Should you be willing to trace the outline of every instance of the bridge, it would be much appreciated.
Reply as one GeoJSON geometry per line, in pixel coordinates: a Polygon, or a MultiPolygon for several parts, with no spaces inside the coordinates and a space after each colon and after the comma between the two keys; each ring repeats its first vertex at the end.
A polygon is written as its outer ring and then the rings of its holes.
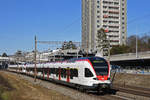
{"type": "Polygon", "coordinates": [[[114,55],[110,56],[110,60],[111,64],[122,66],[150,66],[150,51],[146,51],[148,52],[139,52],[136,56],[136,53],[128,53],[124,54],[114,55]]]}

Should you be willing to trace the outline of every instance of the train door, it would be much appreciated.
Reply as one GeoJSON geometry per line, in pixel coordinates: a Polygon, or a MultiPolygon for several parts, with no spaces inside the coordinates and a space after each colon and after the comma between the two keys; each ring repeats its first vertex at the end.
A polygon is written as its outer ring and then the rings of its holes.
{"type": "Polygon", "coordinates": [[[67,76],[67,80],[65,81],[70,82],[70,69],[71,68],[67,67],[67,72],[66,70],[67,76]]]}
{"type": "Polygon", "coordinates": [[[42,70],[43,68],[42,72],[43,70],[43,80],[45,77],[45,71],[43,66],[42,70]]]}
{"type": "Polygon", "coordinates": [[[61,80],[61,68],[59,66],[59,80],[61,80]]]}
{"type": "Polygon", "coordinates": [[[51,69],[47,67],[47,80],[49,80],[50,70],[51,69]]]}
{"type": "Polygon", "coordinates": [[[78,70],[78,81],[79,79],[78,83],[82,85],[83,85],[84,81],[84,69],[83,65],[79,65],[78,70]],[[82,67],[81,68],[81,66],[82,66],[82,67]]]}

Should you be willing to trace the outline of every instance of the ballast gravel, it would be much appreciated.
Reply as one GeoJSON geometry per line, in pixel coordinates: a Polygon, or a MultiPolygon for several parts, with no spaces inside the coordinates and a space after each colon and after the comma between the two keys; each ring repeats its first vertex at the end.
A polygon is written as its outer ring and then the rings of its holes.
{"type": "Polygon", "coordinates": [[[76,89],[75,89],[65,86],[53,83],[53,82],[41,80],[42,79],[36,79],[36,82],[34,82],[34,78],[28,76],[15,73],[7,72],[15,75],[18,75],[23,79],[35,85],[38,85],[43,87],[57,92],[62,94],[66,96],[68,96],[76,100],[102,100],[101,98],[97,96],[91,95],[90,94],[81,92],[76,89]]]}

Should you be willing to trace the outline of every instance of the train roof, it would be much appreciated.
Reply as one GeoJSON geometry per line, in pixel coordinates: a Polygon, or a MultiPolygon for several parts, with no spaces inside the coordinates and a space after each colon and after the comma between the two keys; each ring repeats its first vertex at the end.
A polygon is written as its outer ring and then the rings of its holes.
{"type": "Polygon", "coordinates": [[[77,58],[73,58],[67,61],[71,62],[81,60],[86,60],[86,59],[90,60],[94,60],[98,59],[101,60],[99,59],[103,60],[105,59],[101,57],[97,57],[96,56],[92,57],[85,57],[77,58]]]}

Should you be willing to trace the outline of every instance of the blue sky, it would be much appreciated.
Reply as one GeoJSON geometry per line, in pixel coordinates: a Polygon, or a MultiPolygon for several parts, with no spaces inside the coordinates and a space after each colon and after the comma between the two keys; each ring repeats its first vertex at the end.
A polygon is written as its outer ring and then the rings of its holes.
{"type": "MultiPolygon", "coordinates": [[[[8,54],[12,54],[18,50],[27,51],[32,51],[34,47],[34,36],[37,35],[38,39],[39,40],[60,41],[68,40],[77,41],[81,41],[81,0],[0,0],[0,54],[4,53],[2,52],[7,52],[8,54]]],[[[150,0],[128,0],[128,36],[135,34],[136,30],[136,26],[138,29],[137,28],[138,33],[142,33],[149,32],[150,30],[150,10],[149,3],[150,5],[150,0]]],[[[39,50],[46,50],[50,46],[46,45],[39,45],[39,50]]]]}

